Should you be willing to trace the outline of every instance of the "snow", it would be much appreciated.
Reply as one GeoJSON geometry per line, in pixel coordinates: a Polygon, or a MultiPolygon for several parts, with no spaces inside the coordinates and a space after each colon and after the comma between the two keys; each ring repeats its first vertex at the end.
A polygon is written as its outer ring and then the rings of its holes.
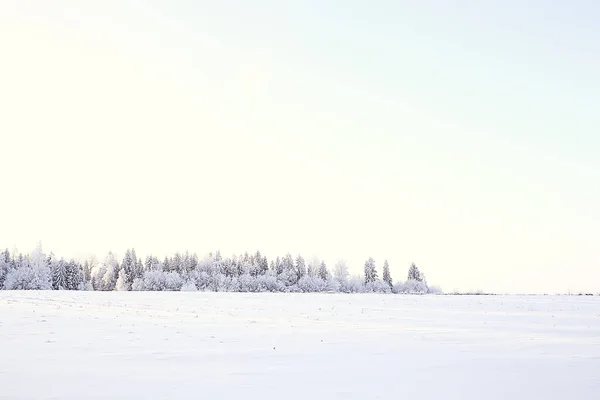
{"type": "Polygon", "coordinates": [[[287,399],[442,399],[593,399],[600,393],[600,297],[510,296],[413,296],[385,294],[327,294],[150,292],[1,291],[0,296],[0,399],[287,399]]]}

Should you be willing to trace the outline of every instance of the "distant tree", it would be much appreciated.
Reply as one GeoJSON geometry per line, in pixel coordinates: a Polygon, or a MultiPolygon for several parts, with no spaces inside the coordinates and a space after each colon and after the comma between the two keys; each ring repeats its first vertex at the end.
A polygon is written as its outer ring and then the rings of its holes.
{"type": "Polygon", "coordinates": [[[387,260],[385,260],[383,267],[383,274],[382,278],[384,282],[388,284],[390,287],[391,288],[393,287],[393,283],[390,271],[389,265],[387,260]]]}
{"type": "Polygon", "coordinates": [[[365,283],[371,283],[377,280],[378,276],[375,264],[375,262],[373,258],[369,258],[365,263],[364,270],[365,279],[365,283]]]}
{"type": "Polygon", "coordinates": [[[296,259],[296,272],[297,278],[296,282],[306,275],[306,266],[304,258],[300,255],[298,255],[296,259]]]}
{"type": "Polygon", "coordinates": [[[283,274],[284,270],[284,264],[278,255],[274,263],[274,271],[276,275],[280,275],[283,274]]]}
{"type": "Polygon", "coordinates": [[[306,274],[309,276],[313,277],[318,275],[319,268],[320,264],[320,260],[316,257],[313,257],[310,261],[307,266],[307,270],[306,274]]]}
{"type": "Polygon", "coordinates": [[[163,261],[163,269],[165,272],[169,272],[173,270],[171,260],[166,255],[163,261]]]}
{"type": "Polygon", "coordinates": [[[174,256],[171,261],[171,270],[177,272],[181,274],[184,270],[185,269],[183,261],[183,256],[178,251],[174,256]]]}
{"type": "Polygon", "coordinates": [[[123,271],[124,277],[126,284],[130,286],[133,281],[135,277],[136,262],[137,260],[135,254],[135,250],[127,249],[125,253],[124,257],[121,263],[121,270],[123,271]]]}
{"type": "Polygon", "coordinates": [[[29,264],[33,271],[36,278],[35,286],[40,290],[49,290],[52,288],[51,279],[50,265],[47,258],[43,252],[41,243],[41,241],[31,254],[29,258],[29,264]]]}
{"type": "Polygon", "coordinates": [[[70,260],[69,262],[65,264],[66,286],[66,290],[77,290],[80,286],[83,281],[83,273],[81,265],[74,260],[70,260]]]}
{"type": "Polygon", "coordinates": [[[281,261],[281,272],[278,277],[283,284],[287,286],[291,286],[297,283],[298,279],[298,275],[297,273],[295,264],[292,256],[289,252],[281,261]]]}
{"type": "Polygon", "coordinates": [[[319,278],[323,280],[324,281],[328,281],[330,277],[329,272],[326,265],[325,261],[322,261],[319,267],[318,274],[319,278]]]}
{"type": "Polygon", "coordinates": [[[110,291],[115,290],[116,282],[118,278],[119,270],[119,265],[115,256],[112,252],[109,252],[103,264],[103,269],[104,273],[102,277],[102,290],[106,291],[110,291]]]}
{"type": "Polygon", "coordinates": [[[93,263],[95,262],[92,260],[86,260],[83,265],[82,267],[83,271],[83,281],[86,282],[91,282],[92,276],[92,270],[94,266],[93,263]]]}
{"type": "Polygon", "coordinates": [[[424,281],[423,280],[423,276],[416,265],[413,262],[409,268],[407,280],[411,281],[412,280],[420,282],[424,281]]]}
{"type": "Polygon", "coordinates": [[[343,284],[344,283],[348,281],[349,277],[349,273],[347,265],[345,261],[341,260],[339,260],[336,264],[334,268],[334,278],[339,282],[343,284]]]}
{"type": "Polygon", "coordinates": [[[127,291],[131,290],[131,286],[128,284],[126,275],[125,268],[121,268],[119,272],[118,277],[116,284],[116,290],[119,291],[127,291]]]}
{"type": "Polygon", "coordinates": [[[55,262],[51,264],[52,285],[52,289],[57,290],[67,290],[67,281],[66,262],[62,259],[55,262]]]}
{"type": "Polygon", "coordinates": [[[6,276],[11,268],[10,259],[10,255],[6,249],[4,253],[0,253],[0,289],[2,289],[6,276]]]}
{"type": "Polygon", "coordinates": [[[269,268],[269,264],[268,260],[266,256],[262,256],[261,258],[260,254],[257,259],[257,261],[259,269],[259,273],[260,275],[264,275],[268,272],[269,268]]]}
{"type": "Polygon", "coordinates": [[[4,279],[4,288],[8,290],[52,290],[52,279],[50,267],[48,263],[48,259],[43,252],[40,242],[29,257],[24,257],[21,253],[16,260],[13,260],[14,266],[10,268],[4,279]]]}

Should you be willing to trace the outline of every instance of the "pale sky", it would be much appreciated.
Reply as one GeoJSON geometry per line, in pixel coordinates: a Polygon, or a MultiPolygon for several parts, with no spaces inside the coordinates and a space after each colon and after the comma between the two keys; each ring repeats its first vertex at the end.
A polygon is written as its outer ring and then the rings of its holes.
{"type": "Polygon", "coordinates": [[[226,255],[259,249],[270,258],[287,253],[324,258],[331,267],[337,259],[346,259],[357,274],[370,255],[381,265],[387,257],[394,279],[404,279],[413,260],[432,282],[445,289],[548,293],[600,289],[600,7],[596,1],[458,1],[453,5],[440,1],[284,1],[0,0],[0,183],[0,247],[28,252],[41,240],[45,250],[67,257],[94,253],[102,260],[109,250],[121,254],[131,246],[142,256],[150,252],[159,256],[185,250],[202,254],[219,249],[226,255]]]}

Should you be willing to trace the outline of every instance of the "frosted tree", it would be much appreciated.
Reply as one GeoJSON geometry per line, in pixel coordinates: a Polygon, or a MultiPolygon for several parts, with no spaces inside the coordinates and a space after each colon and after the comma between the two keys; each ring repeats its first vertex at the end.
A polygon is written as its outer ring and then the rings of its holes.
{"type": "Polygon", "coordinates": [[[325,261],[322,261],[320,264],[318,272],[318,277],[324,281],[328,281],[330,277],[329,272],[326,265],[325,261]]]}
{"type": "Polygon", "coordinates": [[[389,264],[387,260],[384,261],[382,277],[383,281],[389,285],[391,289],[393,287],[393,283],[390,271],[389,264]]]}
{"type": "Polygon", "coordinates": [[[81,266],[74,260],[70,260],[65,266],[66,284],[66,289],[71,290],[77,290],[80,286],[83,281],[83,274],[81,266]]]}
{"type": "Polygon", "coordinates": [[[273,269],[276,275],[280,275],[283,274],[284,270],[284,265],[282,261],[279,256],[278,256],[274,262],[273,269]]]}
{"type": "Polygon", "coordinates": [[[266,275],[269,270],[269,264],[268,260],[266,256],[263,256],[259,263],[259,273],[262,275],[266,275]]]}
{"type": "Polygon", "coordinates": [[[295,264],[297,278],[296,282],[306,275],[306,266],[304,258],[300,255],[298,255],[296,259],[296,266],[295,264]]]}
{"type": "Polygon", "coordinates": [[[312,277],[318,275],[319,265],[320,265],[320,261],[317,257],[313,257],[307,266],[307,275],[312,277]]]}
{"type": "Polygon", "coordinates": [[[378,275],[376,269],[375,262],[373,258],[369,258],[365,263],[364,269],[365,283],[371,283],[376,281],[378,277],[378,275]]]}
{"type": "Polygon", "coordinates": [[[410,281],[412,280],[416,281],[421,282],[423,281],[423,277],[417,266],[413,262],[409,268],[407,280],[410,281]]]}
{"type": "Polygon", "coordinates": [[[297,273],[294,261],[292,255],[288,253],[282,260],[280,268],[281,269],[281,273],[277,275],[279,280],[286,286],[291,286],[297,283],[298,279],[297,273]]]}
{"type": "Polygon", "coordinates": [[[133,278],[133,279],[140,278],[143,276],[144,270],[144,264],[143,264],[141,259],[138,258],[136,261],[134,269],[133,278]]]}
{"type": "Polygon", "coordinates": [[[12,265],[9,251],[7,248],[4,252],[0,253],[0,289],[2,289],[7,275],[12,268],[12,265]]]}
{"type": "Polygon", "coordinates": [[[171,263],[171,259],[170,261],[169,257],[165,256],[164,260],[163,261],[163,271],[168,272],[172,271],[173,269],[171,263]]]}
{"type": "Polygon", "coordinates": [[[4,288],[8,290],[52,290],[52,282],[51,273],[47,258],[43,252],[40,242],[28,258],[24,257],[21,253],[15,263],[15,266],[9,270],[4,279],[4,288]]]}
{"type": "Polygon", "coordinates": [[[116,282],[118,278],[119,270],[119,266],[117,260],[115,256],[112,252],[109,252],[103,264],[104,274],[102,278],[102,290],[109,291],[115,290],[116,282]]]}
{"type": "Polygon", "coordinates": [[[92,260],[86,260],[83,265],[82,267],[83,275],[83,281],[86,282],[91,282],[92,278],[92,268],[93,270],[95,259],[90,259],[92,260]]]}
{"type": "Polygon", "coordinates": [[[135,277],[136,261],[136,256],[134,250],[127,249],[125,253],[124,257],[121,263],[121,270],[123,271],[125,282],[130,285],[133,281],[135,277]]]}
{"type": "Polygon", "coordinates": [[[117,291],[127,291],[131,289],[131,286],[128,284],[126,275],[125,268],[121,268],[119,272],[117,281],[116,282],[116,287],[115,287],[117,291]]]}
{"type": "Polygon", "coordinates": [[[30,265],[33,271],[36,281],[34,285],[40,290],[49,290],[52,288],[51,279],[50,267],[47,259],[44,253],[43,254],[41,243],[39,243],[32,253],[30,257],[30,265]]]}
{"type": "Polygon", "coordinates": [[[67,277],[65,261],[62,259],[56,262],[52,263],[51,267],[52,275],[52,288],[55,290],[63,290],[67,289],[67,277]]]}
{"type": "Polygon", "coordinates": [[[336,264],[334,268],[334,277],[338,282],[343,283],[348,281],[349,277],[349,273],[347,265],[345,261],[341,260],[339,260],[336,264]]]}

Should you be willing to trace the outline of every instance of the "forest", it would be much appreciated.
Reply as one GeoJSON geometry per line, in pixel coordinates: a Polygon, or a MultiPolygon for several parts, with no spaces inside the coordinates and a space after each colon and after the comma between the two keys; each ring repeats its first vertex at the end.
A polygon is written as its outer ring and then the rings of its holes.
{"type": "Polygon", "coordinates": [[[442,294],[441,288],[428,285],[425,276],[414,263],[409,266],[406,280],[393,281],[387,259],[383,264],[380,276],[375,260],[371,258],[365,261],[363,274],[350,275],[346,262],[340,260],[331,268],[323,261],[315,258],[308,261],[300,255],[294,257],[290,254],[270,260],[259,251],[223,258],[219,251],[200,258],[195,254],[177,253],[162,260],[150,254],[143,260],[137,256],[135,249],[128,249],[121,260],[110,251],[101,263],[94,258],[83,261],[59,259],[53,253],[45,254],[40,244],[29,255],[5,250],[0,255],[0,288],[7,290],[71,290],[118,291],[203,291],[226,292],[301,292],[427,294],[442,294]]]}

